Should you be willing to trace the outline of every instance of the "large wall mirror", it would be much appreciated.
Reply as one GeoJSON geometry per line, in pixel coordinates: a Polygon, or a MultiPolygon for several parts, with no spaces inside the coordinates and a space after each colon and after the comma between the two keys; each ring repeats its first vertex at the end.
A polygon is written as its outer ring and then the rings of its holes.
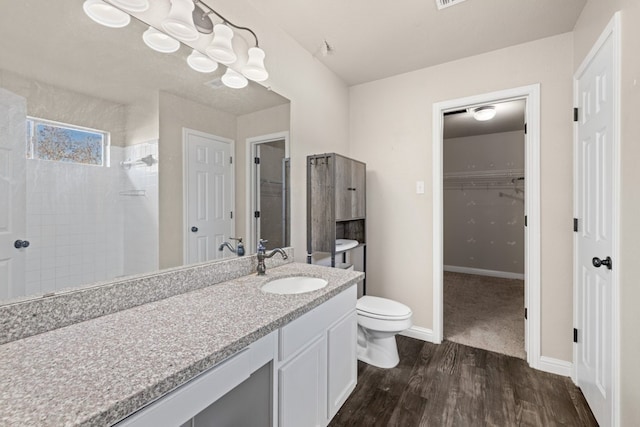
{"type": "Polygon", "coordinates": [[[282,134],[288,145],[289,100],[252,81],[244,89],[231,89],[220,83],[224,67],[210,73],[198,73],[187,66],[186,59],[193,50],[184,44],[175,53],[163,54],[149,49],[141,38],[148,25],[134,18],[125,28],[109,28],[96,24],[84,14],[81,1],[3,0],[0,21],[0,101],[0,198],[0,305],[30,295],[37,296],[135,274],[233,255],[216,249],[219,243],[238,234],[250,233],[250,173],[251,140],[266,135],[282,134]],[[208,249],[196,231],[207,225],[191,224],[189,214],[198,221],[203,217],[227,220],[228,232],[211,236],[208,249]],[[203,182],[198,164],[210,159],[229,168],[222,180],[203,182]],[[25,106],[24,132],[12,132],[11,121],[22,101],[25,106]],[[20,137],[20,154],[11,159],[6,147],[20,137]],[[212,213],[202,198],[223,198],[212,213]],[[10,174],[23,170],[22,182],[10,174]]]}

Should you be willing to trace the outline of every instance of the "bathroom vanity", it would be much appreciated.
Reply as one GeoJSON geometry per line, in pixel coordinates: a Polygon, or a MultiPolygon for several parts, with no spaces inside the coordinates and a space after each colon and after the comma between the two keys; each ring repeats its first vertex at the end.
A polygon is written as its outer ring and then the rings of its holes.
{"type": "MultiPolygon", "coordinates": [[[[79,425],[162,426],[237,425],[274,426],[327,425],[356,385],[356,283],[362,280],[363,273],[303,264],[288,263],[269,268],[266,276],[248,274],[67,326],[8,342],[0,346],[0,402],[2,423],[10,425],[79,425]],[[328,283],[323,288],[306,293],[281,295],[262,291],[261,286],[277,277],[306,276],[323,278],[328,283]]],[[[230,261],[255,269],[256,256],[230,261]]],[[[182,268],[176,273],[184,277],[189,268],[182,268]]],[[[225,262],[209,263],[221,269],[225,262]]]]}

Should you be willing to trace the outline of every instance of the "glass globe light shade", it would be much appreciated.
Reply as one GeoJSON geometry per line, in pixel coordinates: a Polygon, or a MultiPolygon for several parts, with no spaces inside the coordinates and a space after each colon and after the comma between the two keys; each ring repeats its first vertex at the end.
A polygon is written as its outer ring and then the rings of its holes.
{"type": "Polygon", "coordinates": [[[221,79],[224,85],[231,88],[238,89],[246,87],[248,84],[248,80],[241,74],[237,72],[230,68],[227,68],[227,70],[221,79]]]}
{"type": "Polygon", "coordinates": [[[231,64],[236,61],[237,57],[232,47],[233,30],[225,24],[216,24],[213,29],[214,33],[214,37],[210,45],[206,49],[206,53],[217,62],[227,65],[227,64],[231,64]]]}
{"type": "Polygon", "coordinates": [[[83,9],[87,16],[88,16],[94,21],[102,25],[112,28],[121,28],[127,26],[130,21],[130,16],[126,13],[107,3],[101,0],[86,0],[83,4],[83,9]]]}
{"type": "Polygon", "coordinates": [[[485,106],[487,107],[480,107],[476,109],[475,109],[473,114],[475,119],[479,121],[486,121],[490,120],[494,118],[496,114],[496,111],[494,107],[490,106],[485,106]]]}
{"type": "Polygon", "coordinates": [[[177,51],[180,47],[180,42],[166,34],[150,26],[143,34],[143,40],[146,45],[152,49],[159,52],[164,53],[171,53],[177,51]]]}
{"type": "Polygon", "coordinates": [[[170,35],[180,40],[187,41],[194,41],[198,39],[199,35],[193,21],[192,13],[195,6],[192,0],[171,0],[171,8],[169,14],[162,22],[162,28],[170,35]]]}
{"type": "Polygon", "coordinates": [[[198,51],[194,49],[187,59],[187,62],[190,67],[196,71],[204,73],[209,73],[215,71],[218,67],[218,63],[213,60],[207,56],[198,51]]]}
{"type": "Polygon", "coordinates": [[[114,5],[120,7],[120,8],[130,12],[142,12],[146,11],[149,7],[149,0],[109,0],[114,5]]]}
{"type": "Polygon", "coordinates": [[[268,77],[268,73],[264,65],[264,60],[265,54],[263,50],[258,47],[253,47],[248,50],[248,60],[246,64],[242,70],[242,74],[249,79],[260,82],[265,81],[268,77]]]}

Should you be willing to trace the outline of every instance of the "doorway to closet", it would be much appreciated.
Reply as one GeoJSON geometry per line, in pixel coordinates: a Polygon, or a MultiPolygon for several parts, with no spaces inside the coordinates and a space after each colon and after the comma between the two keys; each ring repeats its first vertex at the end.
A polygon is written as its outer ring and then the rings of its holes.
{"type": "Polygon", "coordinates": [[[526,102],[523,98],[501,102],[496,102],[444,112],[443,141],[443,232],[444,258],[443,263],[444,339],[466,345],[525,359],[524,286],[525,120],[526,102]]]}
{"type": "MultiPolygon", "coordinates": [[[[511,101],[524,101],[524,119],[521,124],[527,123],[524,135],[524,155],[523,168],[518,171],[516,165],[500,165],[495,161],[484,162],[488,167],[479,170],[477,156],[473,163],[469,163],[469,170],[459,168],[457,172],[466,172],[469,176],[448,175],[447,187],[458,184],[478,171],[486,171],[484,176],[474,178],[475,181],[483,181],[485,191],[493,185],[498,201],[518,204],[524,214],[520,219],[511,220],[514,229],[519,226],[522,233],[520,239],[524,241],[522,264],[524,277],[524,305],[520,306],[520,318],[524,325],[524,350],[529,366],[538,369],[549,369],[540,352],[540,333],[541,323],[540,298],[540,84],[533,84],[514,88],[435,103],[433,107],[433,135],[432,144],[433,162],[432,166],[433,196],[433,341],[440,344],[444,337],[444,286],[445,264],[450,271],[454,266],[445,263],[445,192],[452,190],[445,190],[444,153],[445,149],[444,128],[445,116],[456,116],[452,112],[463,110],[468,113],[479,107],[497,105],[511,101]],[[503,189],[499,189],[499,183],[490,181],[497,178],[498,171],[502,172],[503,189]]],[[[487,241],[495,246],[498,238],[514,247],[513,238],[507,240],[503,234],[487,241]]],[[[466,200],[463,214],[470,208],[480,209],[477,201],[466,200]]],[[[482,270],[488,270],[495,276],[497,271],[505,271],[503,267],[473,267],[482,270]]],[[[479,228],[477,218],[468,217],[464,223],[479,228]]],[[[479,238],[472,235],[464,240],[465,244],[477,244],[479,238]]],[[[488,220],[488,225],[483,228],[483,232],[497,225],[497,220],[488,220]]],[[[488,249],[475,255],[476,259],[488,256],[492,251],[488,249]]],[[[521,280],[503,274],[500,280],[521,280]]],[[[468,269],[466,273],[453,271],[447,273],[465,274],[479,272],[468,269]]],[[[506,251],[509,256],[517,251],[506,251]]],[[[480,143],[472,149],[479,149],[480,143]]],[[[481,327],[488,327],[480,321],[481,327]]],[[[499,111],[495,108],[496,117],[499,111]]],[[[483,297],[490,293],[484,292],[483,297]]]]}

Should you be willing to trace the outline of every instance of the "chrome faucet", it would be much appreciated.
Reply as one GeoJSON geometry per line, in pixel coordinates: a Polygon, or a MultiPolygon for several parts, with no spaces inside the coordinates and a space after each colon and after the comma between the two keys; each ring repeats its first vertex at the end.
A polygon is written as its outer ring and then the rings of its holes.
{"type": "Polygon", "coordinates": [[[266,248],[263,244],[269,242],[266,240],[260,239],[257,248],[257,260],[258,258],[257,273],[259,275],[266,275],[266,268],[264,259],[273,257],[277,252],[281,255],[283,259],[287,259],[288,257],[284,250],[280,248],[276,248],[266,253],[266,248]]]}
{"type": "Polygon", "coordinates": [[[236,256],[243,256],[245,253],[244,245],[243,245],[241,236],[238,238],[230,238],[230,240],[234,240],[238,241],[237,246],[235,249],[230,243],[226,242],[226,241],[221,244],[218,249],[219,251],[223,251],[224,247],[226,247],[233,253],[238,255],[236,256]]]}

